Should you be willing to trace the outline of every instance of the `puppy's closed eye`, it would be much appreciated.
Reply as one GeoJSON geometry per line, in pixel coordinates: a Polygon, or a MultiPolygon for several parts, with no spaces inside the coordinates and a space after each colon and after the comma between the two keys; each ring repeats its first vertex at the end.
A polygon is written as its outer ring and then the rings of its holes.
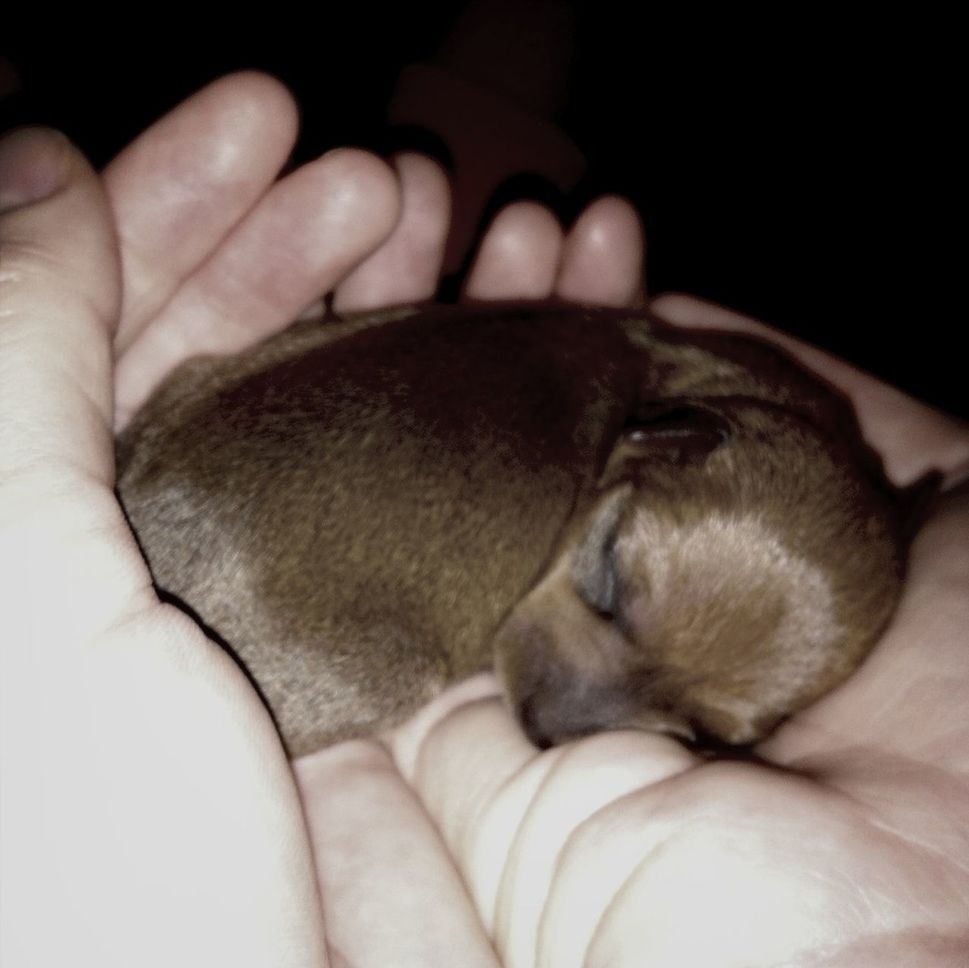
{"type": "Polygon", "coordinates": [[[572,577],[579,599],[599,617],[608,621],[614,621],[619,613],[620,581],[615,550],[620,514],[630,486],[616,491],[605,503],[600,514],[596,515],[584,538],[578,546],[572,566],[572,577]]]}

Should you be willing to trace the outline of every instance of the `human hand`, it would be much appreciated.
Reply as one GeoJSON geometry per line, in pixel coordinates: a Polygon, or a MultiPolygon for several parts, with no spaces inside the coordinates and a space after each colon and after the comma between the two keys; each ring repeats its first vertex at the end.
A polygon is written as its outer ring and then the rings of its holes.
{"type": "MultiPolygon", "coordinates": [[[[7,143],[1,228],[4,320],[0,348],[0,576],[6,596],[2,622],[4,875],[0,961],[38,964],[318,964],[325,958],[317,883],[292,775],[264,709],[238,669],[182,613],[159,603],[113,492],[112,434],[171,367],[196,352],[232,351],[282,326],[323,291],[334,290],[337,309],[423,299],[434,293],[447,224],[447,185],[436,166],[415,156],[398,159],[400,176],[361,152],[337,151],[277,182],[295,132],[295,111],[287,94],[268,78],[243,74],[216,83],[152,127],[104,171],[103,186],[75,151],[60,139],[36,131],[7,143]]],[[[639,279],[638,221],[626,205],[609,198],[586,213],[567,237],[538,206],[518,205],[498,218],[469,277],[468,291],[481,296],[527,297],[584,292],[598,301],[624,303],[639,279]],[[624,253],[599,272],[595,267],[615,246],[624,253]]],[[[468,908],[461,890],[435,898],[442,907],[468,908]]],[[[346,879],[340,889],[369,892],[366,876],[346,879]]],[[[366,947],[374,927],[365,924],[361,942],[366,947]]]]}
{"type": "MultiPolygon", "coordinates": [[[[923,529],[915,546],[905,600],[884,640],[860,673],[834,695],[794,718],[748,763],[704,763],[662,737],[615,733],[539,754],[524,741],[487,678],[446,695],[390,741],[391,756],[373,743],[348,744],[298,762],[333,939],[350,960],[423,964],[445,963],[459,949],[466,964],[493,964],[489,936],[504,963],[514,965],[880,965],[962,964],[969,949],[967,850],[961,829],[969,815],[967,725],[961,713],[967,695],[966,612],[969,512],[965,488],[952,490],[923,529]],[[360,876],[369,886],[364,896],[354,886],[360,876]]],[[[947,471],[950,487],[966,472],[969,438],[965,427],[844,364],[754,322],[686,297],[662,297],[652,308],[678,325],[748,330],[780,343],[852,397],[869,440],[880,450],[896,483],[908,484],[933,467],[947,471]]]]}
{"type": "MultiPolygon", "coordinates": [[[[153,932],[151,919],[162,909],[172,943],[182,947],[188,938],[202,962],[232,957],[235,964],[258,963],[281,934],[289,937],[293,964],[312,963],[320,951],[313,890],[299,861],[302,833],[278,751],[258,704],[230,665],[183,621],[152,601],[143,570],[98,477],[106,454],[102,399],[83,406],[71,402],[82,396],[60,378],[64,372],[81,372],[86,395],[96,387],[104,366],[97,358],[104,345],[87,317],[90,306],[110,318],[99,294],[112,291],[110,280],[95,272],[110,244],[94,245],[90,264],[68,272],[83,247],[76,246],[81,226],[93,220],[93,212],[81,210],[67,220],[62,210],[56,214],[58,232],[77,222],[78,235],[64,235],[65,249],[47,254],[45,262],[62,267],[58,286],[43,274],[32,279],[44,292],[44,299],[32,296],[41,313],[29,312],[20,354],[4,354],[4,390],[12,387],[17,397],[3,393],[4,428],[13,433],[4,443],[4,455],[19,470],[4,481],[23,481],[22,491],[4,490],[4,525],[10,528],[1,547],[28,550],[4,562],[11,603],[29,606],[8,611],[11,639],[43,645],[31,659],[6,650],[4,683],[16,683],[21,694],[3,705],[14,723],[35,722],[37,707],[51,710],[26,746],[11,743],[3,756],[10,778],[25,780],[18,789],[72,789],[74,798],[65,817],[53,811],[54,829],[26,825],[34,855],[25,858],[23,849],[5,852],[7,871],[37,869],[36,859],[60,858],[52,881],[69,874],[62,888],[103,908],[106,896],[118,902],[119,924],[110,943],[145,963],[171,961],[171,952],[162,945],[153,953],[138,949],[153,932]],[[104,848],[136,843],[144,850],[140,834],[147,826],[159,832],[154,853],[144,857],[135,874],[151,877],[150,889],[137,890],[138,878],[122,882],[122,891],[110,886],[118,858],[104,848]],[[83,589],[85,594],[66,598],[67,607],[57,615],[43,616],[30,589],[44,589],[48,601],[57,587],[83,589]],[[32,448],[41,440],[32,427],[65,427],[48,440],[57,447],[41,453],[43,464],[34,464],[32,448]],[[105,540],[77,542],[77,553],[68,555],[62,572],[50,566],[64,553],[65,535],[96,534],[105,540]],[[67,343],[37,324],[42,315],[81,324],[67,327],[67,343]],[[201,896],[211,914],[203,928],[190,918],[201,896]],[[185,890],[184,870],[191,865],[194,894],[180,899],[173,886],[185,890]],[[180,805],[185,788],[202,790],[187,813],[180,805]],[[105,633],[96,629],[110,614],[119,632],[105,633]],[[33,682],[54,701],[39,701],[36,692],[19,687],[33,682]],[[16,437],[16,424],[5,417],[14,412],[29,433],[16,437]],[[155,689],[134,688],[144,682],[146,669],[152,670],[155,689]],[[225,831],[223,816],[239,816],[237,827],[225,831]],[[237,918],[238,911],[259,910],[259,915],[237,918]],[[82,311],[76,320],[69,309],[80,302],[82,311]],[[74,352],[67,370],[62,349],[74,352]],[[84,890],[70,891],[80,877],[84,880],[84,890]],[[37,385],[48,391],[39,396],[28,392],[37,385]],[[117,722],[126,722],[126,734],[118,735],[117,722]],[[177,703],[179,718],[174,720],[168,712],[177,703]],[[118,619],[130,612],[134,617],[124,625],[118,619]],[[65,736],[65,722],[78,734],[65,736]],[[121,775],[116,764],[125,763],[126,773],[121,775]],[[50,517],[50,527],[36,527],[50,517]],[[72,411],[72,423],[62,419],[72,411]]],[[[722,830],[717,817],[732,818],[746,806],[737,803],[736,788],[705,766],[696,768],[679,748],[652,738],[620,734],[586,741],[564,755],[554,751],[541,757],[522,743],[516,728],[495,701],[464,702],[470,694],[487,695],[491,685],[480,681],[446,697],[394,741],[395,761],[376,744],[350,744],[298,765],[305,802],[313,828],[330,946],[353,960],[383,964],[453,964],[456,951],[465,965],[496,963],[478,918],[488,919],[488,891],[479,888],[482,875],[493,882],[495,870],[507,870],[504,905],[518,912],[516,929],[497,927],[509,963],[527,963],[529,926],[535,927],[536,903],[544,899],[542,879],[534,876],[535,851],[550,853],[595,805],[568,793],[571,785],[588,794],[597,776],[613,777],[596,788],[608,808],[583,825],[583,835],[593,839],[596,825],[626,814],[623,804],[638,801],[647,812],[632,832],[613,841],[622,852],[656,834],[658,822],[649,808],[658,798],[670,809],[686,806],[685,819],[705,821],[693,826],[707,838],[682,835],[666,839],[664,854],[675,872],[692,856],[714,862],[682,866],[681,883],[694,872],[700,885],[708,885],[707,869],[720,859],[709,838],[722,830]],[[428,805],[475,890],[479,911],[464,892],[434,823],[429,821],[422,804],[428,805]],[[520,799],[548,770],[550,778],[527,809],[528,829],[523,829],[514,815],[527,813],[520,799]],[[615,801],[616,789],[632,789],[632,800],[615,801]],[[646,781],[661,776],[677,781],[657,787],[646,781]],[[497,799],[490,794],[507,780],[507,794],[497,799]],[[463,845],[454,832],[463,826],[470,830],[463,845]],[[514,835],[519,846],[511,853],[502,849],[514,835]],[[589,744],[615,742],[619,749],[599,748],[589,744]],[[541,822],[550,811],[559,824],[541,822]],[[564,806],[576,811],[571,817],[561,814],[564,806]],[[469,747],[480,754],[471,760],[469,747]],[[461,743],[470,736],[473,747],[461,743]]],[[[229,171],[208,172],[216,184],[206,184],[204,160],[199,164],[199,134],[213,131],[212,147],[227,131],[212,123],[227,112],[236,119],[231,127],[242,139],[234,145],[239,158],[259,149],[245,143],[246,137],[266,143],[256,132],[267,117],[254,104],[272,105],[271,114],[279,114],[278,88],[239,88],[237,78],[182,115],[185,128],[165,131],[153,146],[150,138],[107,173],[120,225],[124,225],[126,203],[131,216],[128,233],[137,238],[137,199],[184,197],[185,209],[172,205],[172,198],[153,215],[147,212],[140,223],[159,233],[168,214],[185,219],[207,195],[218,191],[229,171]],[[174,178],[140,195],[135,189],[125,202],[124,185],[137,186],[140,177],[181,171],[189,186],[174,178]],[[253,128],[239,132],[237,111],[250,95],[253,128]],[[181,143],[192,158],[160,150],[181,143]],[[198,193],[184,190],[194,184],[198,193]]],[[[605,254],[635,222],[611,201],[604,208],[613,220],[586,218],[587,245],[581,233],[564,240],[548,227],[553,224],[536,209],[524,205],[505,215],[504,228],[492,237],[507,242],[483,249],[473,275],[482,285],[481,295],[540,295],[577,285],[574,295],[581,295],[581,273],[566,267],[595,266],[597,250],[605,254]],[[508,273],[506,255],[515,251],[545,279],[535,290],[516,291],[530,276],[508,273]]],[[[263,294],[236,235],[224,236],[224,231],[212,233],[208,252],[202,246],[191,268],[178,270],[173,286],[141,318],[152,321],[140,334],[155,330],[155,349],[145,342],[135,354],[140,337],[129,341],[128,376],[118,369],[118,399],[132,407],[141,392],[169,366],[194,349],[176,320],[193,318],[183,294],[196,266],[227,265],[226,278],[243,281],[238,296],[243,297],[247,278],[256,297],[263,294]],[[166,304],[178,306],[182,299],[182,316],[158,309],[166,304]],[[159,351],[168,363],[155,363],[159,351]]],[[[361,200],[374,198],[375,184],[365,179],[378,170],[363,161],[364,187],[357,186],[356,201],[371,215],[361,221],[361,210],[351,205],[344,216],[356,226],[367,225],[374,234],[359,244],[362,262],[354,272],[340,261],[332,278],[351,272],[336,298],[349,307],[368,295],[367,274],[379,280],[381,260],[385,266],[403,265],[403,254],[416,248],[406,243],[408,227],[423,244],[425,257],[415,263],[426,268],[438,248],[434,241],[443,221],[427,219],[428,205],[413,209],[384,246],[366,259],[365,254],[390,223],[385,196],[371,209],[361,200]]],[[[945,459],[952,468],[967,454],[963,435],[885,390],[897,404],[896,413],[912,422],[925,465],[945,459]]],[[[798,833],[800,813],[781,800],[780,809],[766,811],[774,823],[757,828],[763,838],[750,840],[754,849],[786,845],[797,840],[776,834],[798,833]]],[[[559,895],[579,886],[583,910],[596,915],[596,902],[611,897],[611,881],[583,873],[579,879],[557,876],[553,884],[559,895]]],[[[600,924],[600,944],[627,943],[634,963],[641,963],[649,952],[638,933],[620,920],[600,924]]],[[[151,307],[150,293],[160,283],[131,271],[124,319],[139,319],[138,304],[151,307]]],[[[288,319],[278,305],[276,311],[254,314],[252,332],[225,334],[224,349],[253,338],[288,319]]],[[[278,208],[279,222],[266,215],[263,242],[280,241],[271,231],[286,218],[308,218],[309,199],[294,190],[290,209],[278,208]]],[[[412,163],[427,176],[404,182],[404,214],[419,184],[432,199],[441,183],[433,168],[412,163]]],[[[575,957],[575,918],[564,925],[550,915],[542,929],[544,936],[563,942],[575,957]]],[[[75,908],[74,945],[97,920],[83,904],[75,908]]],[[[732,962],[729,945],[715,951],[710,964],[759,963],[743,954],[732,962]]],[[[219,327],[199,330],[198,348],[219,348],[219,327]]],[[[23,218],[10,230],[4,225],[2,237],[38,245],[25,231],[23,218]]],[[[28,902],[38,897],[28,892],[19,913],[28,912],[21,926],[36,929],[38,915],[28,902]]],[[[306,272],[317,277],[309,293],[327,287],[326,266],[315,263],[306,272]]],[[[45,891],[43,911],[58,911],[64,893],[45,891]]],[[[574,839],[565,857],[574,867],[582,862],[581,838],[574,839]]],[[[679,912],[709,918],[710,909],[696,906],[694,896],[679,912]]],[[[339,178],[329,186],[344,201],[355,193],[339,178]]],[[[736,930],[730,935],[757,944],[765,932],[736,930]]],[[[889,456],[890,461],[913,451],[911,440],[902,440],[889,456]]],[[[695,937],[694,917],[667,920],[695,937]]],[[[165,244],[140,259],[149,266],[167,254],[165,244]]],[[[743,773],[744,782],[753,779],[759,797],[766,773],[743,773]]],[[[285,247],[277,253],[284,268],[300,261],[285,247]]],[[[262,184],[250,188],[250,199],[260,197],[275,173],[269,173],[262,184]]],[[[50,885],[50,866],[42,863],[36,885],[50,885]]],[[[757,887],[774,893],[778,879],[765,876],[757,887]]],[[[825,803],[841,788],[830,782],[821,788],[825,803]]],[[[916,936],[911,942],[931,952],[935,940],[916,936]]],[[[724,878],[745,858],[727,856],[724,878]]],[[[261,233],[252,229],[250,253],[263,257],[256,243],[261,233]]],[[[653,864],[640,869],[653,874],[653,886],[664,873],[653,864]]],[[[3,931],[9,951],[22,933],[3,931]]],[[[197,294],[223,293],[223,288],[200,285],[197,294]]],[[[884,419],[875,426],[897,429],[898,419],[884,419]]],[[[947,869],[932,867],[933,880],[941,881],[947,869]]],[[[387,283],[386,301],[396,301],[394,285],[387,283]]],[[[952,741],[957,751],[965,748],[964,733],[952,741]]],[[[862,868],[859,889],[873,882],[862,868]]],[[[590,272],[588,278],[599,284],[609,277],[590,272]]],[[[881,405],[868,408],[871,415],[887,413],[881,405]]],[[[633,899],[643,880],[630,881],[633,899]]],[[[341,225],[332,210],[328,228],[341,225]]],[[[403,299],[421,298],[415,286],[403,299]]],[[[809,834],[815,831],[813,816],[808,810],[809,834]]],[[[672,315],[676,303],[658,306],[672,315]]],[[[664,879],[660,886],[661,900],[668,897],[664,879]]],[[[878,964],[890,963],[887,956],[874,955],[878,964]]],[[[949,896],[955,898],[960,885],[954,881],[949,896]]],[[[922,592],[923,608],[935,609],[922,592]]],[[[322,164],[315,174],[333,175],[322,164]]],[[[960,804],[951,796],[941,798],[958,808],[960,804]]],[[[965,563],[954,556],[945,567],[965,563]]],[[[919,964],[909,951],[905,964],[919,964]]],[[[677,964],[658,955],[657,964],[677,964]]],[[[710,310],[695,313],[711,321],[710,310]]],[[[845,963],[845,957],[835,954],[833,963],[845,963]]],[[[929,591],[936,572],[925,578],[929,591]]],[[[853,954],[849,964],[865,964],[853,954]]],[[[5,781],[5,798],[14,785],[5,781]]],[[[733,884],[725,895],[738,896],[733,884]]],[[[612,299],[624,288],[615,284],[612,299]]],[[[892,942],[893,956],[903,949],[892,942]]],[[[944,964],[941,953],[931,964],[944,964]]],[[[931,916],[919,923],[933,925],[931,916]]]]}
{"type": "MultiPolygon", "coordinates": [[[[147,383],[161,374],[141,342],[155,338],[173,360],[192,349],[180,324],[196,307],[201,345],[216,307],[233,308],[232,268],[251,283],[250,297],[272,305],[271,276],[257,277],[244,255],[255,234],[272,243],[273,214],[282,217],[286,200],[258,204],[286,153],[294,116],[285,94],[265,79],[241,78],[213,88],[147,133],[107,174],[108,191],[68,142],[45,131],[23,132],[4,143],[0,227],[3,313],[0,322],[0,530],[2,742],[2,887],[0,961],[6,965],[319,965],[325,957],[318,899],[296,788],[269,718],[240,670],[185,615],[159,602],[113,492],[113,402],[129,408],[147,383]],[[121,361],[112,385],[112,355],[121,361]]],[[[386,234],[396,211],[396,187],[378,162],[357,166],[344,154],[330,168],[329,190],[337,202],[322,206],[337,230],[348,219],[348,259],[360,258],[386,234]]]]}
{"type": "MultiPolygon", "coordinates": [[[[909,481],[931,466],[947,470],[950,490],[921,530],[913,549],[905,594],[895,620],[865,665],[842,688],[789,721],[749,762],[701,761],[665,737],[631,733],[604,734],[540,754],[530,747],[486,682],[465,697],[450,696],[393,739],[394,763],[412,785],[468,886],[477,913],[507,965],[820,966],[962,966],[969,952],[969,845],[965,833],[969,809],[969,722],[964,712],[969,694],[969,491],[964,482],[969,445],[966,428],[809,347],[796,347],[801,356],[853,397],[870,438],[882,448],[897,481],[909,481]]],[[[327,752],[298,764],[303,782],[327,783],[348,798],[366,788],[367,751],[359,746],[327,752]]],[[[768,332],[757,324],[687,297],[662,297],[653,308],[676,324],[768,332]]],[[[379,864],[383,843],[361,838],[353,852],[356,865],[379,864]]],[[[315,829],[318,853],[327,847],[326,830],[315,829]]]]}
{"type": "MultiPolygon", "coordinates": [[[[969,453],[966,428],[841,363],[774,333],[772,337],[795,351],[853,397],[869,436],[882,450],[898,483],[907,482],[932,466],[947,470],[950,490],[922,529],[912,551],[905,595],[895,620],[866,664],[842,688],[789,721],[749,762],[701,761],[667,738],[633,733],[604,734],[540,754],[530,747],[486,682],[471,684],[466,697],[451,695],[393,738],[393,763],[407,779],[431,817],[430,833],[440,832],[505,965],[820,966],[940,966],[965,964],[969,946],[969,868],[967,759],[969,676],[966,630],[969,625],[969,490],[963,482],[969,453]]],[[[356,743],[300,762],[301,781],[340,789],[340,797],[365,797],[375,753],[356,743]]],[[[656,299],[654,309],[679,325],[767,331],[753,322],[684,296],[656,299]]],[[[360,838],[353,851],[354,865],[378,869],[389,838],[360,838]]],[[[323,811],[314,824],[318,854],[326,857],[332,814],[323,811]]],[[[378,802],[391,803],[396,777],[388,763],[378,802]]],[[[349,904],[340,928],[354,925],[349,904]]],[[[379,900],[393,910],[394,895],[379,900]]]]}
{"type": "MultiPolygon", "coordinates": [[[[504,965],[820,966],[868,968],[964,965],[969,951],[969,869],[966,700],[969,692],[969,489],[962,482],[969,457],[969,435],[962,426],[833,359],[772,334],[793,349],[854,398],[870,438],[881,446],[900,484],[935,466],[947,470],[950,490],[921,530],[913,549],[905,595],[894,621],[867,662],[842,688],[792,719],[747,762],[702,761],[665,737],[620,732],[604,734],[541,753],[529,746],[487,679],[446,695],[390,740],[391,757],[372,744],[344,744],[296,764],[307,802],[329,916],[348,953],[367,923],[382,925],[370,942],[384,941],[384,958],[402,950],[421,952],[410,964],[447,963],[447,951],[471,952],[462,964],[490,964],[485,936],[491,937],[504,965]],[[348,872],[370,874],[366,897],[340,889],[348,872]],[[463,881],[471,897],[461,924],[455,919],[463,881]],[[456,900],[443,909],[434,890],[456,900]]],[[[653,306],[678,324],[766,332],[765,327],[687,297],[663,297],[653,306]]]]}
{"type": "MultiPolygon", "coordinates": [[[[913,551],[906,596],[891,628],[864,668],[838,692],[793,719],[747,763],[702,762],[666,738],[622,732],[600,736],[540,754],[526,743],[486,677],[446,694],[390,740],[390,754],[374,743],[350,743],[303,760],[296,765],[312,831],[332,944],[359,963],[430,964],[495,964],[494,951],[508,965],[817,966],[946,966],[969,961],[969,848],[963,831],[969,815],[966,630],[969,577],[969,492],[954,485],[969,469],[969,435],[965,427],[821,352],[734,314],[686,297],[662,297],[652,307],[675,324],[748,330],[780,343],[852,397],[867,435],[898,484],[908,484],[933,467],[945,470],[951,491],[922,530],[913,551]]],[[[582,300],[579,284],[567,295],[582,300]]]]}
{"type": "Polygon", "coordinates": [[[946,471],[948,493],[921,530],[913,550],[905,597],[890,629],[860,672],[838,691],[792,719],[747,762],[700,761],[667,738],[629,733],[601,735],[540,754],[527,743],[486,677],[447,694],[389,741],[390,754],[374,743],[345,744],[298,762],[332,937],[351,963],[446,964],[460,950],[463,965],[494,965],[489,938],[504,965],[821,966],[962,966],[969,954],[969,844],[963,832],[969,815],[969,723],[963,711],[969,695],[969,489],[969,433],[963,425],[822,353],[756,323],[689,297],[667,296],[653,301],[653,310],[677,325],[745,330],[779,342],[852,398],[869,440],[881,451],[896,484],[908,484],[933,467],[946,471]]]}
{"type": "MultiPolygon", "coordinates": [[[[954,485],[922,529],[914,546],[905,595],[894,622],[866,664],[842,688],[789,721],[749,762],[702,761],[665,737],[623,732],[604,734],[541,753],[530,747],[486,678],[446,695],[391,739],[389,756],[372,743],[346,744],[298,762],[332,929],[349,954],[368,923],[382,926],[370,938],[386,959],[403,950],[420,952],[408,964],[447,964],[447,952],[466,951],[462,964],[491,964],[487,936],[506,965],[821,966],[962,966],[969,951],[969,842],[964,834],[969,813],[969,724],[964,712],[969,694],[969,488],[954,485]],[[364,897],[347,886],[351,871],[372,885],[364,897]],[[458,904],[464,882],[472,903],[458,904]]],[[[801,353],[855,399],[866,427],[900,482],[938,465],[956,482],[969,459],[969,434],[958,424],[805,346],[801,353]]],[[[665,297],[653,305],[672,322],[763,331],[757,324],[686,297],[665,297]]]]}

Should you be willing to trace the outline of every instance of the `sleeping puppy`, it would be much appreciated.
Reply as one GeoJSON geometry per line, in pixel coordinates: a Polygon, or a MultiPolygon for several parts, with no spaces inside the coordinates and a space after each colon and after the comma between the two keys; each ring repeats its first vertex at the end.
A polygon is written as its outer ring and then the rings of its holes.
{"type": "Polygon", "coordinates": [[[543,747],[600,730],[632,726],[715,744],[750,744],[845,678],[864,657],[893,612],[903,566],[899,504],[844,401],[776,350],[737,335],[675,332],[641,311],[482,306],[380,315],[341,322],[304,321],[240,356],[191,360],[170,377],[118,439],[119,494],[160,590],[186,608],[238,658],[264,696],[291,756],[394,726],[450,682],[495,667],[513,709],[533,743],[543,747]]]}

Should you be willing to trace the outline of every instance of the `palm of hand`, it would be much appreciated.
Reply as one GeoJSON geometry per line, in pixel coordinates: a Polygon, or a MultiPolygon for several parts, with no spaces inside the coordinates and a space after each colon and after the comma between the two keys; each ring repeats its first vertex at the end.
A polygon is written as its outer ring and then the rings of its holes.
{"type": "MultiPolygon", "coordinates": [[[[330,955],[361,964],[461,964],[509,965],[776,965],[957,964],[965,952],[969,878],[968,725],[959,717],[968,700],[969,493],[952,493],[918,537],[905,599],[893,628],[863,670],[837,693],[798,717],[759,751],[765,763],[700,763],[666,738],[626,733],[602,735],[541,755],[528,746],[485,680],[450,693],[387,742],[346,744],[297,763],[297,777],[311,833],[330,955]]],[[[338,305],[353,308],[425,298],[434,290],[447,224],[446,189],[438,173],[414,158],[401,163],[403,213],[397,223],[398,191],[388,171],[358,153],[335,153],[269,188],[289,149],[294,120],[288,101],[268,82],[250,78],[215,86],[143,136],[105,172],[121,245],[124,301],[116,341],[116,411],[123,420],[171,365],[198,351],[238,347],[285,323],[321,291],[335,288],[338,305]]],[[[250,898],[254,920],[273,912],[307,960],[320,945],[290,777],[261,708],[242,678],[180,615],[158,607],[110,495],[106,397],[86,400],[87,430],[69,442],[79,497],[89,499],[84,528],[109,535],[97,551],[96,585],[81,609],[89,640],[107,643],[85,681],[92,684],[94,735],[130,764],[119,802],[137,816],[151,789],[151,763],[178,747],[189,783],[214,782],[222,799],[174,819],[175,839],[218,824],[220,811],[248,804],[251,845],[240,859],[237,840],[213,838],[198,862],[224,868],[227,885],[244,878],[262,885],[250,898]],[[154,675],[169,687],[144,709],[117,696],[131,692],[132,662],[118,663],[118,631],[138,631],[154,675]],[[153,716],[164,728],[133,726],[118,750],[117,717],[142,725],[153,716]],[[170,725],[172,696],[179,696],[179,723],[170,725]],[[249,744],[239,751],[239,723],[249,744]]],[[[634,296],[640,253],[635,218],[615,202],[588,211],[566,240],[548,215],[529,205],[504,213],[484,243],[468,288],[477,296],[566,296],[619,304],[634,296]]],[[[969,458],[969,435],[862,377],[822,361],[830,376],[855,395],[871,435],[901,475],[937,464],[952,469],[969,458]]],[[[687,299],[657,304],[672,320],[694,325],[747,325],[687,299]]],[[[77,811],[76,841],[102,822],[103,792],[77,811]]],[[[52,577],[70,587],[95,558],[79,558],[52,577]]],[[[171,842],[162,837],[151,859],[162,871],[171,842]]],[[[64,619],[50,633],[68,639],[74,628],[64,619]]],[[[240,923],[238,906],[225,919],[227,933],[240,923]]],[[[74,777],[69,748],[58,764],[74,777]]],[[[92,374],[103,362],[86,353],[92,374]]]]}

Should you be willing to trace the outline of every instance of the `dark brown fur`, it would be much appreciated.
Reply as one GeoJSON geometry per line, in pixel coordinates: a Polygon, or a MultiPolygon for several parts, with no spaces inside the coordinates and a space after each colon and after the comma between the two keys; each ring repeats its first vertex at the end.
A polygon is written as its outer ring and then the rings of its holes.
{"type": "Polygon", "coordinates": [[[118,443],[120,495],[159,587],[185,604],[234,651],[259,686],[293,755],[397,724],[448,683],[494,665],[528,734],[541,746],[605,728],[633,726],[734,743],[750,743],[846,677],[860,662],[893,611],[902,568],[897,505],[845,402],[772,348],[737,336],[677,333],[640,312],[493,307],[331,323],[303,322],[240,357],[194,360],[177,371],[136,417],[118,443]]]}

